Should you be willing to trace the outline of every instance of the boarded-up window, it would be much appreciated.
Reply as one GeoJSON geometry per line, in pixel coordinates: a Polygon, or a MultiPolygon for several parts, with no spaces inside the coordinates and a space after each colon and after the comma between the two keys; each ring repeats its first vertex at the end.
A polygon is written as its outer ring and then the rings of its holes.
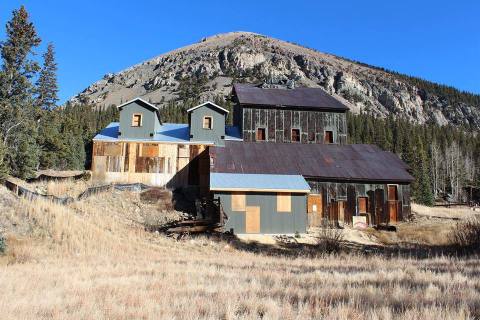
{"type": "Polygon", "coordinates": [[[277,211],[280,212],[291,212],[291,194],[289,193],[278,193],[277,196],[277,211]]]}
{"type": "Polygon", "coordinates": [[[332,144],[333,142],[333,131],[325,131],[324,138],[324,143],[327,144],[332,144]]]}
{"type": "Polygon", "coordinates": [[[133,114],[132,119],[132,127],[141,127],[142,125],[142,114],[133,114]]]}
{"type": "Polygon", "coordinates": [[[232,204],[232,211],[245,211],[246,205],[246,197],[245,193],[237,192],[232,192],[231,196],[232,204]]]}
{"type": "Polygon", "coordinates": [[[257,128],[256,140],[259,141],[265,141],[266,139],[266,135],[265,128],[257,128]]]}
{"type": "Polygon", "coordinates": [[[158,144],[144,144],[142,147],[142,154],[140,154],[144,157],[155,157],[159,155],[159,148],[158,144]]]}
{"type": "Polygon", "coordinates": [[[203,119],[203,129],[212,129],[212,117],[208,116],[205,116],[203,119]]]}
{"type": "Polygon", "coordinates": [[[300,130],[298,129],[292,129],[291,132],[291,141],[294,142],[299,142],[300,140],[300,130]]]}
{"type": "Polygon", "coordinates": [[[322,195],[314,194],[316,195],[312,194],[308,196],[308,211],[309,213],[316,212],[320,213],[323,211],[322,200],[322,195]]]}
{"type": "Polygon", "coordinates": [[[367,213],[368,203],[368,198],[366,197],[359,197],[358,200],[358,211],[360,214],[365,213],[367,213]]]}
{"type": "Polygon", "coordinates": [[[245,232],[248,233],[260,233],[260,218],[261,220],[260,211],[260,207],[256,206],[248,206],[250,207],[246,207],[245,220],[245,232]]]}

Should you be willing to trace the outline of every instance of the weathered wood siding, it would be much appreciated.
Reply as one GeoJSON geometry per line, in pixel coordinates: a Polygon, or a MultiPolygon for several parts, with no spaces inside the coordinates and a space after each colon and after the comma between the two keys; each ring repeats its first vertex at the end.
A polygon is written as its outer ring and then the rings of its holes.
{"type": "Polygon", "coordinates": [[[367,220],[370,225],[381,224],[392,224],[405,219],[410,215],[410,186],[407,184],[384,184],[328,182],[312,179],[306,179],[311,188],[311,195],[322,195],[323,209],[322,216],[328,220],[332,217],[331,207],[336,206],[338,201],[345,202],[343,214],[343,223],[352,223],[352,217],[360,215],[358,204],[358,197],[367,197],[367,220]],[[394,203],[388,201],[387,193],[388,185],[392,185],[396,186],[398,195],[398,200],[394,203]],[[397,221],[392,221],[389,212],[389,205],[396,205],[397,221]]]}
{"type": "MultiPolygon", "coordinates": [[[[190,168],[190,164],[208,147],[203,145],[192,145],[133,142],[108,142],[94,141],[93,146],[92,171],[92,177],[95,181],[127,183],[140,182],[150,185],[176,187],[190,184],[189,175],[189,170],[194,170],[190,175],[198,175],[197,168],[190,168]]],[[[205,183],[205,177],[197,182],[205,183]]]]}
{"type": "Polygon", "coordinates": [[[344,144],[347,142],[347,126],[345,113],[299,110],[278,109],[255,107],[236,107],[241,108],[242,118],[241,124],[238,116],[236,117],[237,125],[241,129],[244,141],[256,141],[256,132],[258,128],[265,128],[265,132],[266,140],[272,142],[291,142],[292,129],[298,129],[300,132],[300,143],[324,143],[325,131],[333,131],[333,143],[344,144]]]}

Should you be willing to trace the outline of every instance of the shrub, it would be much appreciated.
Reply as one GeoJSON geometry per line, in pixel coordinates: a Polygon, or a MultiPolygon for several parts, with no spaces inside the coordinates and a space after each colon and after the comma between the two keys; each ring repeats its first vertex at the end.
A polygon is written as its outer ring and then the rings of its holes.
{"type": "Polygon", "coordinates": [[[7,247],[6,240],[3,234],[0,234],[0,255],[4,254],[6,250],[7,247]]]}
{"type": "Polygon", "coordinates": [[[452,231],[450,237],[453,244],[459,247],[459,249],[469,252],[480,252],[480,217],[477,216],[458,222],[452,231]]]}
{"type": "Polygon", "coordinates": [[[316,246],[321,251],[329,253],[338,252],[341,250],[344,237],[343,230],[339,229],[324,227],[319,229],[316,246]]]}

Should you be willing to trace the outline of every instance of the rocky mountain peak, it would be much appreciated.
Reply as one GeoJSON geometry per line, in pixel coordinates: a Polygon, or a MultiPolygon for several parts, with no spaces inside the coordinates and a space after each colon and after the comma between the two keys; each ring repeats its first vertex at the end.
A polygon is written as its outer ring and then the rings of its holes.
{"type": "Polygon", "coordinates": [[[433,122],[443,125],[449,124],[464,125],[480,128],[480,96],[458,92],[454,99],[444,93],[455,89],[448,87],[443,91],[441,86],[415,78],[398,74],[314,50],[292,43],[249,32],[232,32],[203,38],[199,42],[161,55],[114,74],[108,74],[71,99],[71,102],[88,101],[99,107],[119,104],[138,96],[160,106],[171,100],[180,100],[195,96],[202,100],[211,99],[219,95],[224,96],[230,94],[232,82],[244,82],[257,83],[273,77],[280,79],[295,81],[296,86],[319,87],[347,102],[352,112],[371,112],[379,116],[386,116],[390,114],[405,116],[415,123],[433,122]],[[190,92],[192,87],[196,87],[196,92],[190,92]]]}

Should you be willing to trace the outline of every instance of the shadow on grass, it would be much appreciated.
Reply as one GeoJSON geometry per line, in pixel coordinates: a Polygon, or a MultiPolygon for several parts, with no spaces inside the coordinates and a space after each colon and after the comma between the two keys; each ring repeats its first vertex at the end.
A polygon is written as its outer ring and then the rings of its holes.
{"type": "Polygon", "coordinates": [[[267,244],[252,240],[246,241],[239,239],[237,236],[225,233],[212,233],[210,234],[202,234],[202,236],[206,236],[211,240],[219,242],[223,242],[238,250],[268,256],[297,258],[298,257],[309,257],[311,258],[334,254],[353,254],[369,256],[380,256],[386,258],[402,258],[425,259],[440,257],[472,258],[478,257],[479,251],[455,245],[447,245],[439,246],[412,244],[392,245],[366,245],[342,240],[338,250],[325,250],[323,243],[310,244],[300,243],[293,241],[288,242],[278,241],[274,244],[267,244]]]}

